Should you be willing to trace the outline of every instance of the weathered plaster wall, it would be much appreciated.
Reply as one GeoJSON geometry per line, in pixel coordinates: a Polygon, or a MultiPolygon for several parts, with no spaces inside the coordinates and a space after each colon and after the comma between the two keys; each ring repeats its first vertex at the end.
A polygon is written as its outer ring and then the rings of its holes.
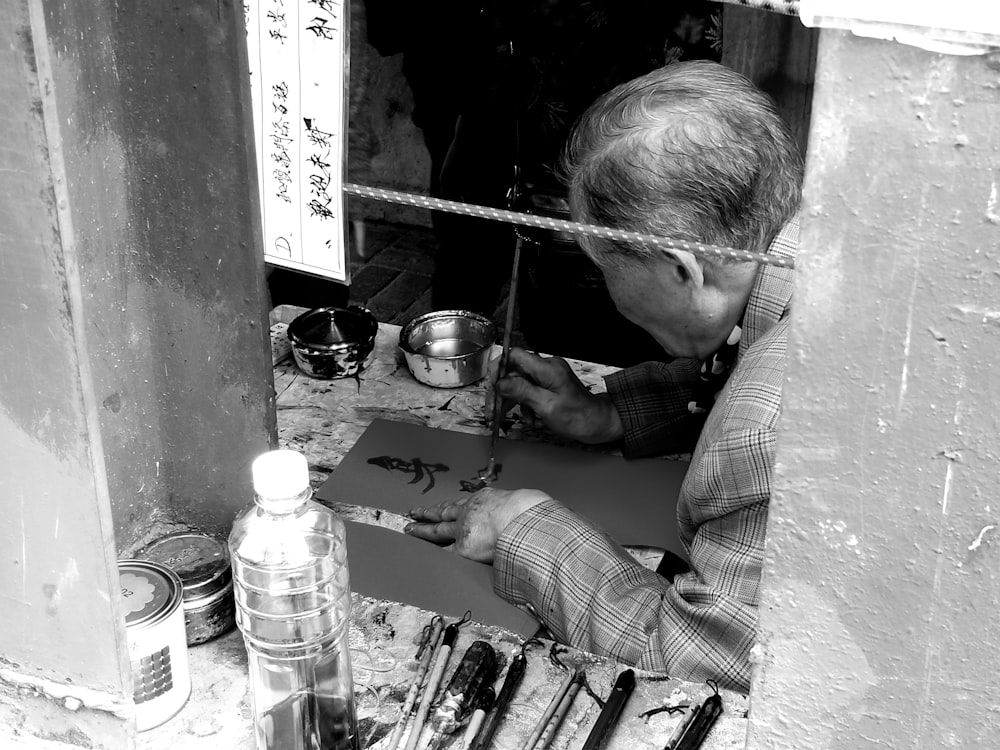
{"type": "Polygon", "coordinates": [[[86,328],[82,314],[79,257],[69,228],[62,149],[48,137],[57,120],[48,77],[49,61],[41,3],[25,0],[0,5],[0,129],[5,138],[0,153],[0,343],[0,503],[4,518],[0,533],[0,746],[9,747],[27,736],[40,736],[96,748],[122,746],[129,736],[127,658],[118,622],[116,563],[110,502],[103,467],[104,457],[86,347],[86,328]]]}
{"type": "Polygon", "coordinates": [[[175,4],[123,4],[110,0],[18,0],[0,5],[0,277],[0,447],[0,493],[6,514],[0,537],[0,701],[0,747],[38,737],[72,746],[121,749],[132,742],[130,671],[118,598],[117,558],[142,540],[177,523],[222,535],[251,496],[250,461],[277,441],[265,289],[241,6],[222,0],[175,4]]]}
{"type": "Polygon", "coordinates": [[[779,438],[775,496],[771,506],[749,748],[995,748],[1000,731],[1000,651],[1000,373],[1000,56],[956,57],[837,32],[823,32],[818,59],[793,327],[779,438]]]}
{"type": "Polygon", "coordinates": [[[45,2],[67,169],[67,186],[80,254],[85,308],[119,551],[148,535],[151,519],[167,523],[180,520],[202,530],[225,534],[236,512],[251,498],[249,461],[276,439],[267,329],[266,297],[258,218],[241,4],[208,0],[184,4],[87,2],[45,2]]]}

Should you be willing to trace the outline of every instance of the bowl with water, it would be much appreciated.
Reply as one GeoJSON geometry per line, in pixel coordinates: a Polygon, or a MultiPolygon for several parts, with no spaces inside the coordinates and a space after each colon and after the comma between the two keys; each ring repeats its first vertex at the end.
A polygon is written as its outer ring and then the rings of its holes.
{"type": "Polygon", "coordinates": [[[401,328],[399,344],[409,370],[416,380],[427,385],[440,388],[456,388],[477,382],[487,375],[491,349],[496,336],[496,326],[491,320],[474,312],[461,310],[432,311],[414,318],[401,328]]]}

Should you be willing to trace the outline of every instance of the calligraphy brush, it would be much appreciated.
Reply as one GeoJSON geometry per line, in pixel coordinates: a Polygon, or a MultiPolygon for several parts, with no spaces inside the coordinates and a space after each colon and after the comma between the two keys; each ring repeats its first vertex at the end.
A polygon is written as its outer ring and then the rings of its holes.
{"type": "Polygon", "coordinates": [[[425,627],[425,636],[418,652],[419,663],[418,668],[405,698],[400,718],[394,730],[388,746],[389,750],[394,750],[398,747],[409,718],[415,704],[421,686],[429,668],[433,656],[437,650],[439,641],[443,634],[443,622],[440,616],[435,616],[432,620],[432,625],[425,627]]]}
{"type": "Polygon", "coordinates": [[[514,324],[514,316],[522,240],[518,233],[515,243],[513,265],[509,287],[505,326],[500,359],[496,377],[493,381],[493,397],[491,434],[488,464],[479,474],[484,486],[496,479],[496,462],[495,455],[501,420],[500,416],[501,398],[497,391],[497,385],[500,379],[506,375],[508,363],[512,329],[514,324]]]}
{"type": "Polygon", "coordinates": [[[444,628],[444,634],[435,655],[435,662],[431,673],[424,687],[424,692],[419,704],[410,735],[405,746],[405,750],[414,750],[419,741],[432,702],[439,686],[446,664],[454,646],[458,633],[459,623],[453,623],[444,628]]]}
{"type": "Polygon", "coordinates": [[[491,711],[496,699],[496,695],[492,685],[487,685],[480,692],[476,699],[476,705],[468,723],[465,734],[460,745],[460,750],[470,750],[483,725],[486,717],[491,711]]]}
{"type": "Polygon", "coordinates": [[[568,692],[579,679],[579,673],[574,671],[566,676],[554,695],[526,741],[522,746],[522,750],[532,750],[543,735],[556,714],[568,692]]]}
{"type": "Polygon", "coordinates": [[[586,676],[580,671],[570,686],[538,741],[535,745],[534,750],[546,750],[568,713],[576,696],[582,688],[586,676]]]}
{"type": "Polygon", "coordinates": [[[635,688],[635,675],[633,670],[628,669],[620,673],[609,696],[600,713],[584,745],[582,750],[600,750],[618,720],[626,702],[635,688]]]}
{"type": "Polygon", "coordinates": [[[493,711],[489,713],[485,722],[469,750],[484,750],[489,746],[498,727],[505,714],[513,696],[522,681],[526,668],[527,659],[525,653],[525,648],[534,641],[528,640],[517,655],[513,658],[508,668],[503,684],[495,701],[493,711]]]}

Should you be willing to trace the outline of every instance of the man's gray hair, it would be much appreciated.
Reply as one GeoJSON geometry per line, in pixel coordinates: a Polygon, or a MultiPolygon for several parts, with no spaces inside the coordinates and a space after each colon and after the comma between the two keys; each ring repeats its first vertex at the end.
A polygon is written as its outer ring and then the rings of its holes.
{"type": "MultiPolygon", "coordinates": [[[[567,183],[573,217],[578,221],[672,238],[762,252],[799,207],[802,169],[798,148],[769,98],[742,75],[709,60],[673,63],[613,88],[594,102],[576,124],[563,154],[562,171],[567,183]]],[[[597,264],[607,266],[653,258],[662,252],[649,245],[630,245],[592,237],[580,237],[580,244],[597,264]]]]}

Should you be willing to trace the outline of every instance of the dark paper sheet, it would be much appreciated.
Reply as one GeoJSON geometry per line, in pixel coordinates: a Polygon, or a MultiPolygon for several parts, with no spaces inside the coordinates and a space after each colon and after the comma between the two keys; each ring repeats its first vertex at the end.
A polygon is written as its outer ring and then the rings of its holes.
{"type": "Polygon", "coordinates": [[[393,530],[355,522],[346,522],[349,572],[352,590],[373,598],[407,603],[458,620],[470,609],[473,619],[481,623],[503,627],[527,639],[539,630],[539,622],[529,614],[508,603],[492,592],[492,566],[465,559],[449,551],[393,530]]]}
{"type": "MultiPolygon", "coordinates": [[[[629,459],[570,448],[522,441],[500,439],[497,448],[497,463],[502,467],[493,486],[506,489],[534,488],[543,490],[605,530],[617,542],[628,545],[659,547],[687,559],[678,537],[676,519],[676,500],[689,463],[659,459],[629,459]]],[[[463,493],[462,483],[475,479],[488,460],[489,437],[376,418],[316,494],[319,499],[378,508],[405,515],[412,508],[458,497],[463,493]]]]}

